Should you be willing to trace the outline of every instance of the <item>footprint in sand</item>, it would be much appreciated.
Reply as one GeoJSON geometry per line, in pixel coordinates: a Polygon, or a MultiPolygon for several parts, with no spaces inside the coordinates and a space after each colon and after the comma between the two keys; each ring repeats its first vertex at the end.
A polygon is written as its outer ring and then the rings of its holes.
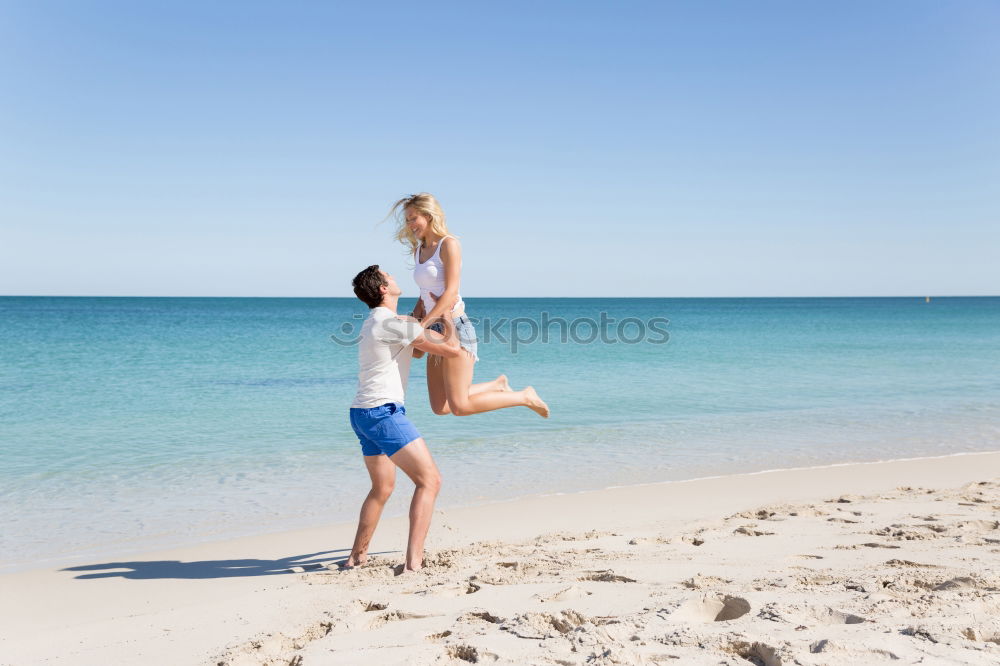
{"type": "Polygon", "coordinates": [[[843,495],[836,499],[826,500],[827,503],[855,503],[860,501],[864,499],[862,496],[849,494],[847,495],[843,495]]]}
{"type": "Polygon", "coordinates": [[[820,573],[818,574],[808,574],[799,576],[795,579],[797,584],[804,587],[826,586],[839,584],[840,580],[830,575],[820,573]]]}
{"type": "Polygon", "coordinates": [[[869,534],[886,537],[900,541],[904,540],[907,541],[924,540],[938,538],[942,532],[948,529],[942,526],[933,526],[933,528],[917,529],[919,526],[909,526],[898,524],[893,525],[869,531],[869,534]],[[905,529],[909,527],[914,529],[905,529]]]}
{"type": "Polygon", "coordinates": [[[579,578],[578,580],[583,581],[608,582],[631,583],[635,583],[637,580],[616,574],[610,570],[603,570],[589,573],[589,574],[579,578]]]}
{"type": "MultiPolygon", "coordinates": [[[[769,508],[765,507],[754,511],[744,511],[729,516],[724,520],[743,519],[751,519],[777,521],[785,520],[785,518],[779,515],[779,508],[769,508]]],[[[790,512],[789,515],[796,515],[798,514],[790,512]]]]}
{"type": "Polygon", "coordinates": [[[558,601],[563,601],[580,598],[592,595],[592,592],[586,590],[578,586],[572,585],[547,595],[537,594],[532,597],[542,603],[558,601]]]}
{"type": "Polygon", "coordinates": [[[869,664],[877,662],[899,661],[899,656],[888,650],[873,648],[866,648],[861,645],[850,644],[846,645],[826,639],[822,639],[809,645],[809,652],[813,654],[821,654],[830,656],[837,655],[838,663],[852,663],[869,664]]]}
{"type": "Polygon", "coordinates": [[[932,587],[932,591],[961,591],[979,589],[982,587],[978,581],[971,577],[955,577],[932,587]]]}
{"type": "Polygon", "coordinates": [[[547,543],[563,541],[580,541],[591,540],[611,536],[617,537],[622,535],[612,532],[605,532],[592,530],[582,534],[563,532],[554,532],[541,535],[535,538],[535,541],[539,543],[547,543]]]}
{"type": "Polygon", "coordinates": [[[884,544],[876,542],[865,542],[867,543],[848,545],[838,545],[833,548],[837,550],[855,550],[861,548],[872,548],[895,549],[901,548],[900,546],[892,544],[884,544]]]}
{"type": "Polygon", "coordinates": [[[425,639],[434,642],[440,641],[452,635],[452,632],[449,630],[445,630],[445,631],[425,636],[425,639]]]}
{"type": "Polygon", "coordinates": [[[705,595],[699,598],[691,599],[683,603],[670,615],[673,619],[698,622],[712,622],[729,621],[742,617],[751,611],[751,605],[744,598],[727,595],[705,595]]]}
{"type": "Polygon", "coordinates": [[[298,635],[290,636],[283,633],[269,634],[259,639],[253,640],[241,646],[229,650],[221,657],[212,661],[225,666],[230,664],[257,663],[273,663],[279,661],[283,663],[294,664],[301,663],[301,656],[294,653],[302,649],[310,643],[326,636],[330,633],[333,626],[332,622],[323,621],[310,625],[298,635]]]}
{"type": "Polygon", "coordinates": [[[721,651],[731,653],[749,662],[766,666],[781,666],[783,662],[777,649],[764,643],[758,642],[735,641],[726,645],[720,646],[721,651]]]}
{"type": "Polygon", "coordinates": [[[673,541],[669,538],[661,537],[636,537],[628,540],[628,545],[660,544],[669,544],[673,541]]]}
{"type": "Polygon", "coordinates": [[[790,516],[797,517],[819,517],[829,515],[829,512],[815,507],[803,507],[805,508],[798,509],[789,513],[790,516]]]}
{"type": "Polygon", "coordinates": [[[472,663],[489,663],[498,661],[499,656],[490,652],[481,650],[473,646],[462,644],[450,645],[446,647],[445,656],[453,660],[457,660],[472,663]]]}
{"type": "Polygon", "coordinates": [[[995,623],[991,626],[969,627],[961,632],[962,636],[972,641],[981,642],[987,642],[1000,645],[1000,623],[995,623]]]}
{"type": "Polygon", "coordinates": [[[729,584],[732,582],[731,580],[709,575],[710,576],[704,576],[700,574],[696,575],[681,582],[681,585],[689,589],[704,589],[729,584]]]}
{"type": "Polygon", "coordinates": [[[406,592],[405,593],[423,597],[434,597],[451,598],[463,596],[477,592],[483,588],[479,585],[471,581],[467,581],[456,585],[444,584],[436,584],[428,587],[406,592]]]}
{"type": "Polygon", "coordinates": [[[919,563],[907,560],[897,559],[892,559],[885,562],[886,566],[899,567],[930,568],[941,568],[941,565],[919,563]]]}
{"type": "Polygon", "coordinates": [[[480,621],[486,622],[492,624],[500,624],[504,622],[503,618],[492,614],[488,611],[481,609],[473,609],[465,613],[459,618],[459,622],[480,621]]]}
{"type": "MultiPolygon", "coordinates": [[[[867,621],[866,618],[850,613],[838,610],[828,607],[814,608],[809,612],[807,619],[822,625],[859,624],[867,621]]],[[[801,624],[810,624],[807,622],[801,622],[801,624]]]]}
{"type": "Polygon", "coordinates": [[[551,563],[517,562],[499,562],[485,568],[477,573],[470,579],[470,583],[474,580],[475,584],[506,585],[517,584],[530,577],[534,578],[548,576],[558,577],[560,572],[551,563]],[[543,567],[543,563],[549,565],[543,567]]]}
{"type": "Polygon", "coordinates": [[[774,535],[774,532],[763,531],[755,529],[756,526],[751,525],[747,525],[734,529],[733,534],[757,537],[758,536],[774,535]]]}
{"type": "Polygon", "coordinates": [[[543,639],[565,635],[577,627],[587,623],[589,618],[568,608],[558,613],[540,613],[530,612],[519,615],[501,625],[499,628],[521,638],[530,639],[543,639]]]}
{"type": "Polygon", "coordinates": [[[380,615],[372,619],[368,626],[369,630],[377,629],[387,624],[392,622],[426,618],[437,616],[433,614],[423,614],[394,610],[380,615]]]}

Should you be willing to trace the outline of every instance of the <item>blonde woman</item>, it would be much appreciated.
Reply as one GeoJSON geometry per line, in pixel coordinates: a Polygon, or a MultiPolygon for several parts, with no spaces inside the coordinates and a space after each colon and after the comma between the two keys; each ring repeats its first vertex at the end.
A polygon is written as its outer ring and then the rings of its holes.
{"type": "Polygon", "coordinates": [[[546,419],[550,409],[531,386],[519,391],[512,390],[504,374],[489,382],[472,384],[474,364],[478,359],[475,329],[465,313],[464,303],[459,293],[462,263],[461,247],[457,238],[449,234],[444,213],[435,197],[427,192],[401,198],[391,207],[390,216],[396,216],[398,224],[396,239],[408,248],[415,260],[414,277],[420,289],[420,298],[413,314],[424,326],[443,334],[453,327],[464,353],[450,359],[428,353],[426,372],[431,407],[435,414],[470,415],[510,407],[528,407],[546,419]]]}

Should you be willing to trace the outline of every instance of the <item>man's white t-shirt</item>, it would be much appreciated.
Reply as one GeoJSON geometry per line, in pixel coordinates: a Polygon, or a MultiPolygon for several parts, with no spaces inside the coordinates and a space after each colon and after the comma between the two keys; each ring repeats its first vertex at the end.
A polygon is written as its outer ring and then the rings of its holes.
{"type": "Polygon", "coordinates": [[[380,306],[372,309],[370,315],[363,324],[359,346],[359,363],[358,386],[352,408],[372,408],[391,402],[403,404],[413,351],[411,343],[424,331],[418,321],[399,318],[391,309],[380,306]]]}

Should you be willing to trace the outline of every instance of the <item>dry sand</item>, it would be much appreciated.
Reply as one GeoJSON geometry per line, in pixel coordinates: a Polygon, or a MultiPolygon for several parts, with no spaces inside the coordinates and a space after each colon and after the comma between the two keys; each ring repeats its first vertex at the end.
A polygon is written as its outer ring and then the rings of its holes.
{"type": "Polygon", "coordinates": [[[741,475],[536,498],[437,513],[431,532],[427,566],[422,572],[397,575],[405,533],[404,519],[388,520],[379,528],[369,565],[346,572],[329,571],[321,565],[346,553],[354,525],[235,540],[59,571],[41,570],[3,576],[0,606],[0,664],[412,664],[881,664],[998,664],[1000,654],[1000,452],[741,475]]]}

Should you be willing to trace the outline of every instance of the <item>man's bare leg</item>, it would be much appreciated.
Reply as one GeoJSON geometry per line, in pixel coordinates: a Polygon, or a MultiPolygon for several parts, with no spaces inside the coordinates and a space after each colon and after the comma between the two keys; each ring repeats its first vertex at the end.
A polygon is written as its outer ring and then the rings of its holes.
{"type": "Polygon", "coordinates": [[[414,483],[416,487],[410,506],[409,519],[409,532],[405,565],[405,571],[418,571],[423,565],[424,543],[431,521],[435,501],[441,487],[441,477],[423,438],[417,438],[391,456],[390,460],[404,471],[414,483]]]}
{"type": "Polygon", "coordinates": [[[396,467],[385,454],[375,456],[364,456],[365,464],[371,479],[372,487],[362,506],[355,540],[350,555],[342,566],[349,567],[358,566],[366,561],[368,548],[385,504],[393,490],[395,481],[396,467]]]}

